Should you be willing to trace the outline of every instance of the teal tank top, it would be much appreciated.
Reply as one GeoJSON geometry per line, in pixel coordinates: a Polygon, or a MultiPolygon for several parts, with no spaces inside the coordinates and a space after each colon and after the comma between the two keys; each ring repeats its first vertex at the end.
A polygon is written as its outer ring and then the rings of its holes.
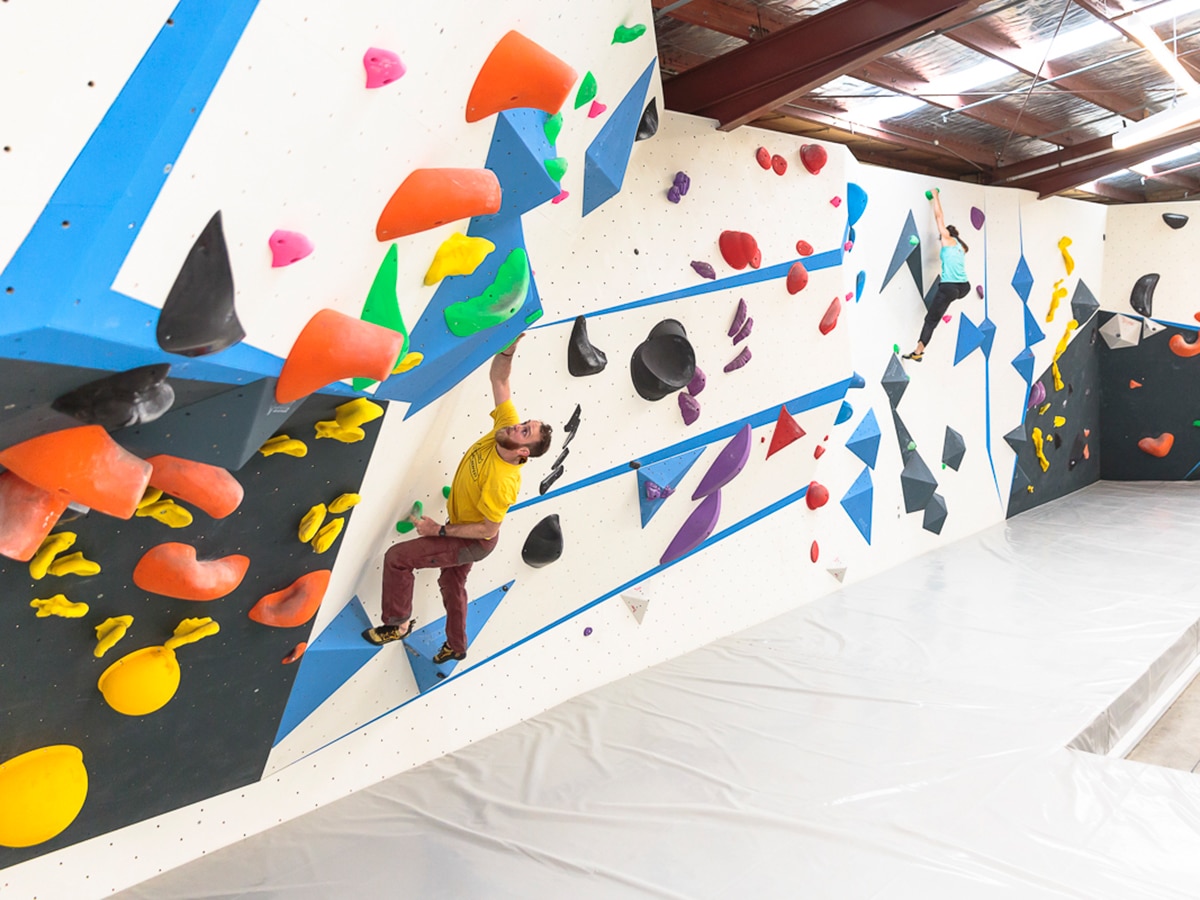
{"type": "Polygon", "coordinates": [[[956,241],[953,246],[942,246],[940,251],[941,267],[941,282],[945,282],[960,283],[968,281],[965,269],[965,254],[960,244],[956,241]]]}

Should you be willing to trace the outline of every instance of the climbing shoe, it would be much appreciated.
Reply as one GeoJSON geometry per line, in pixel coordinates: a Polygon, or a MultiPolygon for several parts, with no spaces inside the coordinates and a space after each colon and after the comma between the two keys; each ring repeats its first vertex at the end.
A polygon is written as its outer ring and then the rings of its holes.
{"type": "Polygon", "coordinates": [[[465,652],[461,654],[454,652],[447,640],[432,658],[433,664],[441,664],[453,660],[463,660],[466,656],[465,652]]]}
{"type": "Polygon", "coordinates": [[[903,359],[910,360],[914,362],[921,362],[923,358],[923,353],[913,352],[914,353],[907,354],[902,357],[903,359]]]}
{"type": "Polygon", "coordinates": [[[406,638],[410,635],[415,624],[415,618],[408,622],[407,626],[403,628],[397,625],[383,625],[366,629],[362,633],[363,638],[368,642],[377,646],[406,638]]]}

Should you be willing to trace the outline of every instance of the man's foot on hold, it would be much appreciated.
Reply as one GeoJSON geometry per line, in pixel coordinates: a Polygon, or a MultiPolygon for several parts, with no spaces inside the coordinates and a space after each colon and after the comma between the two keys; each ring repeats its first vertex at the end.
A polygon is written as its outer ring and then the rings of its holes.
{"type": "Polygon", "coordinates": [[[923,352],[913,351],[912,353],[904,355],[902,358],[904,359],[911,360],[914,362],[921,362],[923,358],[923,352]]]}
{"type": "Polygon", "coordinates": [[[415,624],[415,619],[411,619],[404,628],[398,625],[382,625],[366,629],[362,633],[363,638],[368,642],[377,646],[406,638],[410,635],[415,624]]]}
{"type": "Polygon", "coordinates": [[[434,664],[441,664],[453,660],[462,660],[466,658],[466,653],[456,653],[451,647],[447,640],[432,658],[434,664]]]}

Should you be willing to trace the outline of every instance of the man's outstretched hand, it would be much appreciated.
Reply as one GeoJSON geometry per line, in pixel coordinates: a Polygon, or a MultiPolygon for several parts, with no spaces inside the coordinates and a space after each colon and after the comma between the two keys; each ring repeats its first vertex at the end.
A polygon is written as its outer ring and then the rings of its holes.
{"type": "Polygon", "coordinates": [[[442,525],[428,516],[423,516],[415,522],[415,529],[420,536],[427,537],[432,537],[437,536],[442,525]]]}

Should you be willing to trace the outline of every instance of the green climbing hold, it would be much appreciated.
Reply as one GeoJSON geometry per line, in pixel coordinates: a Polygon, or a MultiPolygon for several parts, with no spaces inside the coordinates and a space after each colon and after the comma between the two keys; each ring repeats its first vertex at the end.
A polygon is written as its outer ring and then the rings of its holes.
{"type": "Polygon", "coordinates": [[[554,146],[561,131],[563,124],[563,118],[561,113],[556,113],[548,117],[544,125],[544,132],[549,145],[554,146]]]}
{"type": "Polygon", "coordinates": [[[450,332],[459,337],[466,337],[493,326],[503,323],[516,314],[526,300],[530,284],[530,271],[527,254],[522,247],[512,251],[501,265],[494,280],[482,294],[450,305],[445,311],[445,320],[450,332]]]}
{"type": "Polygon", "coordinates": [[[897,354],[899,353],[900,347],[898,344],[894,344],[893,347],[893,352],[897,354]]]}
{"type": "Polygon", "coordinates": [[[911,451],[916,449],[916,445],[914,441],[909,441],[907,447],[907,449],[911,451]]]}
{"type": "Polygon", "coordinates": [[[614,33],[612,41],[613,44],[622,43],[630,43],[643,35],[646,31],[646,26],[642,23],[631,27],[627,27],[622,25],[617,27],[614,33]]]}
{"type": "Polygon", "coordinates": [[[544,312],[540,307],[529,314],[525,318],[525,325],[531,325],[543,316],[544,312]]]}
{"type": "Polygon", "coordinates": [[[1193,424],[1194,427],[1200,427],[1200,420],[1194,420],[1192,424],[1193,424]]]}
{"type": "Polygon", "coordinates": [[[926,199],[928,200],[932,200],[933,198],[933,191],[931,190],[926,190],[925,195],[926,199]]]}
{"type": "Polygon", "coordinates": [[[915,235],[911,235],[909,239],[910,245],[915,246],[919,244],[919,237],[915,235]]]}
{"type": "Polygon", "coordinates": [[[448,499],[450,495],[451,491],[451,486],[447,485],[443,487],[442,492],[444,498],[448,499]]]}
{"type": "Polygon", "coordinates": [[[415,524],[424,514],[423,502],[419,501],[415,501],[411,507],[409,515],[402,519],[396,522],[395,527],[398,533],[405,534],[410,532],[415,528],[415,524]]]}
{"type": "MultiPolygon", "coordinates": [[[[392,242],[377,272],[364,304],[360,319],[401,333],[404,337],[402,348],[396,363],[403,359],[409,348],[409,336],[400,311],[396,288],[398,272],[398,253],[396,244],[392,242]]],[[[352,384],[355,390],[362,390],[374,383],[374,379],[362,378],[354,378],[352,384]]]]}
{"type": "Polygon", "coordinates": [[[565,158],[557,157],[556,158],[544,160],[544,164],[547,171],[551,178],[556,182],[560,182],[567,170],[568,162],[565,158]]]}
{"type": "Polygon", "coordinates": [[[594,74],[589,70],[586,74],[582,81],[574,103],[574,108],[578,109],[593,100],[597,94],[597,83],[594,74]]]}

